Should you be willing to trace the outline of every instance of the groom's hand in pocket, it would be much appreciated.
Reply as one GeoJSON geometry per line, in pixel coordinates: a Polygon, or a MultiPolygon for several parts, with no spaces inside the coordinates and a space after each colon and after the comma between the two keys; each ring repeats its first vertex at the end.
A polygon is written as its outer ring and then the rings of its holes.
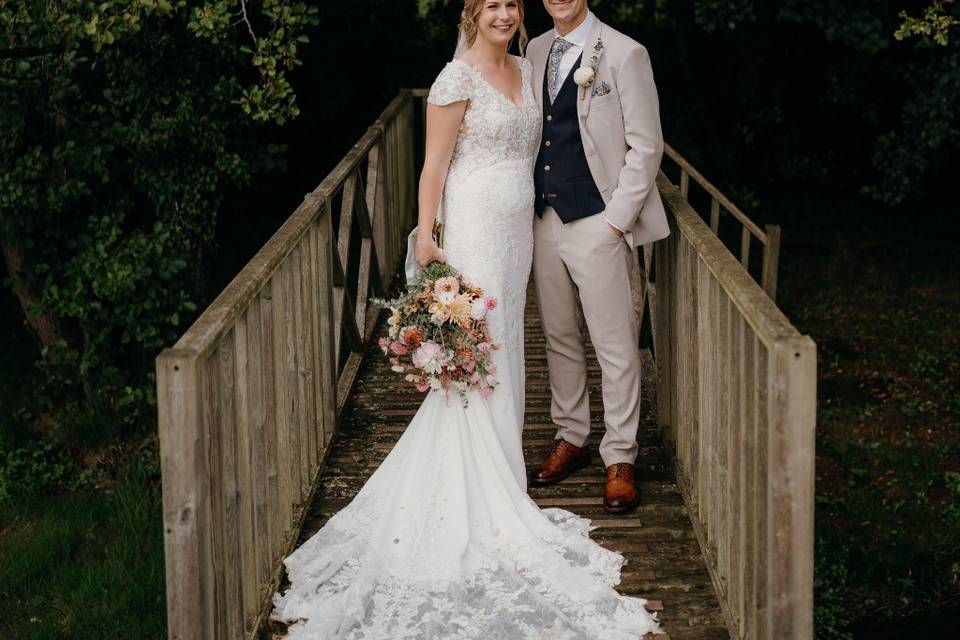
{"type": "Polygon", "coordinates": [[[623,237],[623,232],[611,224],[612,223],[606,222],[607,226],[609,227],[611,231],[616,237],[621,238],[623,237]]]}

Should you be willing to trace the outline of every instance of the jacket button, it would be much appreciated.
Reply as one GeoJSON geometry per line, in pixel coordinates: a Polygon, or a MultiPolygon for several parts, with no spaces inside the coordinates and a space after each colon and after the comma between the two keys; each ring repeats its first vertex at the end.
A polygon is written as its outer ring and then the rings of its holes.
{"type": "Polygon", "coordinates": [[[546,142],[545,140],[545,146],[548,147],[552,144],[551,143],[548,139],[546,142]]]}
{"type": "Polygon", "coordinates": [[[547,115],[547,118],[546,118],[548,121],[552,121],[552,115],[547,115]]]}
{"type": "Polygon", "coordinates": [[[545,165],[544,170],[546,171],[550,171],[550,167],[549,165],[545,165]]]}

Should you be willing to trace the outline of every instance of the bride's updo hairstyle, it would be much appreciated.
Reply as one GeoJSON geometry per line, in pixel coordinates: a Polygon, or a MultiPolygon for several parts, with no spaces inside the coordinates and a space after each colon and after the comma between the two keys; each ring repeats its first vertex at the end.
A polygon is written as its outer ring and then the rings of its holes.
{"type": "MultiPolygon", "coordinates": [[[[472,46],[476,39],[478,31],[477,21],[477,17],[482,10],[486,0],[464,0],[464,6],[459,24],[459,28],[466,38],[466,47],[472,46]]],[[[524,24],[525,14],[523,0],[516,0],[518,7],[519,17],[520,23],[515,37],[519,39],[518,45],[521,57],[523,56],[528,39],[524,24]]]]}

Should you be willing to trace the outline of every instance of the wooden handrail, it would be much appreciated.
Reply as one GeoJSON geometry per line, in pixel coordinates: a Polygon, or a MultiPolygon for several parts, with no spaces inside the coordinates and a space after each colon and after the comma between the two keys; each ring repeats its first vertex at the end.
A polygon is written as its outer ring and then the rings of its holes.
{"type": "Polygon", "coordinates": [[[778,225],[767,225],[762,229],[671,146],[664,143],[664,154],[679,167],[680,172],[678,193],[689,202],[689,185],[691,177],[710,197],[709,227],[714,235],[718,235],[721,215],[729,212],[742,226],[739,251],[740,261],[745,269],[749,269],[750,243],[752,237],[756,238],[763,246],[760,285],[772,299],[776,301],[777,275],[779,260],[781,230],[778,225]]]}
{"type": "Polygon", "coordinates": [[[282,560],[292,551],[318,476],[380,311],[368,302],[371,295],[383,295],[401,255],[403,237],[413,223],[413,105],[411,91],[401,92],[341,161],[194,322],[173,347],[162,352],[156,360],[163,496],[169,638],[253,638],[265,618],[282,574],[282,560]],[[359,236],[359,252],[350,251],[355,234],[359,236]]]}

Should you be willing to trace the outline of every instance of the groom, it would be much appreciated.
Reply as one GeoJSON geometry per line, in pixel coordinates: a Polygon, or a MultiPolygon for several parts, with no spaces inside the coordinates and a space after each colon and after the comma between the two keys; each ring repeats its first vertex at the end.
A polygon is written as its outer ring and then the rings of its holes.
{"type": "Polygon", "coordinates": [[[663,149],[657,94],[648,53],[643,46],[598,20],[583,0],[543,0],[556,28],[530,41],[526,54],[533,64],[536,94],[543,113],[543,130],[535,172],[537,214],[534,221],[534,278],[545,336],[552,395],[551,417],[559,429],[549,454],[529,480],[532,485],[552,484],[589,463],[590,413],[582,325],[585,321],[601,367],[605,432],[598,451],[607,470],[604,507],[617,514],[635,508],[640,498],[634,479],[641,382],[637,319],[632,303],[628,268],[632,255],[631,248],[666,237],[670,231],[655,182],[663,149]]]}

